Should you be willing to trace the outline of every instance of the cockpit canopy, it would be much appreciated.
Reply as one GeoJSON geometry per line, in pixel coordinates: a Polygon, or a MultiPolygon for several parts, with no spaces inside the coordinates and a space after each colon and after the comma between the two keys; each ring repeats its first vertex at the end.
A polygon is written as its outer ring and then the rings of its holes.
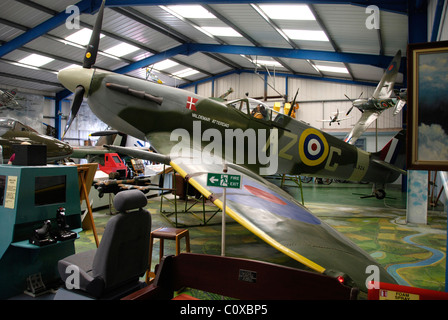
{"type": "Polygon", "coordinates": [[[229,107],[235,108],[240,111],[247,114],[254,116],[256,118],[268,121],[272,119],[272,114],[273,110],[266,104],[258,100],[250,98],[240,98],[242,99],[233,100],[225,104],[229,107]]]}
{"type": "Polygon", "coordinates": [[[0,135],[4,135],[3,134],[8,131],[20,132],[25,131],[38,133],[35,130],[23,124],[19,121],[15,119],[9,118],[0,118],[0,135]]]}

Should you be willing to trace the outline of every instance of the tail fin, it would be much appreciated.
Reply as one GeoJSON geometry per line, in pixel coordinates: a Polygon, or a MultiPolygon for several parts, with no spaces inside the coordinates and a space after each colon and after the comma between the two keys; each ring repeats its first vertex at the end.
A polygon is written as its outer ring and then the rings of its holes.
{"type": "Polygon", "coordinates": [[[394,136],[383,148],[380,152],[373,153],[374,161],[389,168],[393,168],[396,172],[402,174],[406,174],[406,171],[404,171],[406,159],[406,130],[402,130],[394,136]]]}
{"type": "Polygon", "coordinates": [[[406,134],[406,130],[402,130],[394,136],[383,148],[383,149],[375,154],[380,156],[380,160],[393,164],[396,164],[400,154],[405,154],[405,146],[406,134]]]}

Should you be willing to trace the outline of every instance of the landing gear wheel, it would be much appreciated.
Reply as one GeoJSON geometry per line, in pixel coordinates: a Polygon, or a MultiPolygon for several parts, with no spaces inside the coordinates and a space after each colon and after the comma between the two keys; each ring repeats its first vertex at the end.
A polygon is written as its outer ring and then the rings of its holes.
{"type": "Polygon", "coordinates": [[[382,189],[378,189],[374,191],[374,194],[377,199],[381,200],[385,198],[386,196],[386,192],[382,189]]]}

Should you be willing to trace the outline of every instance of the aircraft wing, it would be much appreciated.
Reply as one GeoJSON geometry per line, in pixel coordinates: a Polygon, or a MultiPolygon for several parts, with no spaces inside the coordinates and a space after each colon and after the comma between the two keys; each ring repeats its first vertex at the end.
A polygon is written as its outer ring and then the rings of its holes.
{"type": "MultiPolygon", "coordinates": [[[[241,175],[241,189],[226,189],[226,214],[257,236],[276,249],[309,268],[317,272],[332,275],[344,273],[349,276],[360,290],[366,291],[366,268],[370,265],[380,266],[377,262],[353,243],[317,217],[282,189],[250,171],[238,165],[228,164],[228,174],[241,175]]],[[[223,164],[195,164],[184,158],[171,159],[166,156],[162,156],[165,163],[169,162],[172,167],[203,195],[221,209],[223,209],[223,189],[219,187],[206,186],[208,173],[223,173],[223,164]]],[[[395,283],[395,281],[383,268],[379,267],[381,281],[395,283]]],[[[139,151],[139,157],[147,160],[156,161],[154,153],[139,151]]],[[[108,146],[109,148],[118,152],[124,152],[123,148],[108,146]]]]}
{"type": "Polygon", "coordinates": [[[402,109],[406,104],[406,101],[404,100],[399,100],[394,109],[393,114],[393,115],[397,115],[402,109]]]}
{"type": "MultiPolygon", "coordinates": [[[[74,145],[72,154],[69,156],[72,158],[79,158],[81,159],[86,158],[89,156],[94,156],[103,155],[112,151],[105,146],[89,146],[79,147],[75,146],[74,145]]],[[[129,155],[127,154],[132,150],[147,150],[148,148],[139,147],[131,148],[121,147],[121,150],[124,150],[123,154],[129,155]]],[[[138,158],[138,155],[134,157],[138,158]]],[[[119,153],[121,152],[116,151],[119,153]]]]}
{"type": "Polygon", "coordinates": [[[373,94],[372,98],[377,99],[385,99],[390,98],[393,91],[393,89],[399,69],[401,60],[401,49],[396,54],[386,70],[383,75],[378,85],[373,94]]]}
{"type": "Polygon", "coordinates": [[[78,158],[82,159],[85,158],[90,155],[104,155],[105,153],[109,153],[110,151],[106,149],[105,148],[92,146],[88,147],[79,147],[73,146],[73,151],[70,157],[74,158],[78,158]]]}
{"type": "Polygon", "coordinates": [[[361,117],[355,125],[349,134],[344,139],[344,141],[348,143],[353,145],[358,138],[364,133],[371,124],[372,122],[378,118],[382,111],[381,110],[377,111],[367,110],[362,113],[361,117]]]}

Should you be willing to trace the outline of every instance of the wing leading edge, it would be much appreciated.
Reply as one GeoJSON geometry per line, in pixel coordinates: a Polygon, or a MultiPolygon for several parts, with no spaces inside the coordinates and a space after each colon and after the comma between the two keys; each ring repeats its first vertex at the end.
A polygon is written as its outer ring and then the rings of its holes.
{"type": "MultiPolygon", "coordinates": [[[[378,267],[381,282],[396,283],[394,279],[369,255],[352,242],[315,216],[285,191],[258,175],[238,165],[228,164],[228,174],[237,174],[242,176],[242,189],[227,189],[226,196],[226,213],[237,222],[271,246],[305,266],[317,272],[332,275],[346,274],[353,281],[352,285],[366,292],[367,267],[372,266],[378,267]]],[[[192,163],[191,159],[175,158],[145,151],[113,146],[106,146],[113,150],[124,153],[128,150],[130,155],[149,160],[156,161],[171,165],[174,169],[204,196],[222,210],[223,206],[223,197],[222,188],[207,186],[207,173],[221,173],[223,169],[222,164],[203,164],[192,163]]]]}
{"type": "MultiPolygon", "coordinates": [[[[367,267],[373,265],[378,267],[381,281],[395,283],[395,281],[373,258],[327,224],[319,219],[282,189],[242,167],[228,164],[228,174],[238,174],[242,176],[242,189],[227,189],[226,204],[226,213],[237,222],[271,246],[307,267],[320,273],[331,274],[346,274],[360,290],[366,291],[367,267]]],[[[207,173],[211,172],[216,173],[222,172],[222,165],[184,164],[180,158],[170,161],[171,166],[202,194],[209,199],[219,208],[223,210],[223,199],[222,188],[212,187],[207,186],[207,173]]]]}

